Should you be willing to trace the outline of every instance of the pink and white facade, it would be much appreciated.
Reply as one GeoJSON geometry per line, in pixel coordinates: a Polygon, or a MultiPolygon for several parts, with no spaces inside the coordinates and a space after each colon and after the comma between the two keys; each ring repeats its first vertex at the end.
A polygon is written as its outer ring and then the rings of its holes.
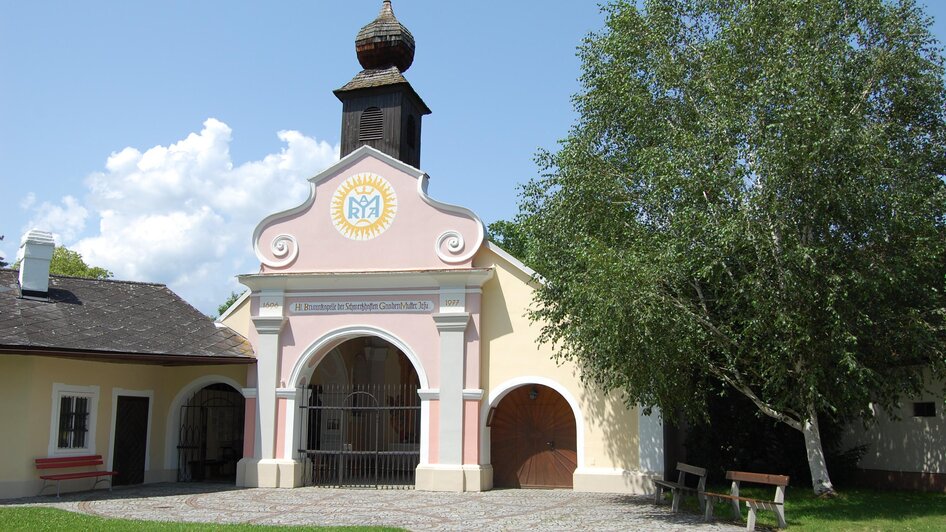
{"type": "Polygon", "coordinates": [[[303,434],[302,391],[325,358],[346,341],[357,338],[378,338],[393,346],[409,360],[417,377],[420,412],[419,459],[414,487],[427,490],[480,491],[494,486],[488,414],[513,390],[536,385],[551,388],[567,402],[575,427],[574,469],[569,484],[585,490],[640,492],[648,489],[646,477],[661,470],[662,435],[659,422],[624,408],[619,399],[583,388],[574,367],[554,364],[550,347],[537,344],[538,327],[524,316],[531,299],[532,271],[484,239],[484,224],[469,210],[435,201],[426,194],[428,175],[371,147],[362,146],[328,169],[310,179],[310,197],[301,206],[263,219],[252,237],[261,272],[239,277],[250,290],[224,317],[223,322],[246,333],[258,356],[248,379],[244,458],[238,465],[237,485],[286,488],[303,485],[303,463],[297,453],[303,434]]]}

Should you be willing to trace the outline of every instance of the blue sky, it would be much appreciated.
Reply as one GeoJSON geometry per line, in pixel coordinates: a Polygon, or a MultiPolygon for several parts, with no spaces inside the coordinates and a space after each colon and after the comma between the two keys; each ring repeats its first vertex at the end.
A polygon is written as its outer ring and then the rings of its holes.
{"type": "MultiPolygon", "coordinates": [[[[82,252],[91,263],[109,268],[120,278],[166,283],[200,309],[210,314],[231,290],[241,290],[233,275],[255,271],[258,265],[250,249],[251,228],[267,214],[298,204],[305,196],[305,179],[333,161],[339,140],[341,105],[331,92],[359,72],[353,41],[358,29],[376,16],[381,0],[247,2],[238,0],[66,2],[0,0],[0,235],[0,255],[13,259],[21,234],[33,225],[55,231],[61,242],[82,252]]],[[[430,192],[435,198],[470,207],[487,223],[516,214],[518,186],[537,174],[533,158],[538,148],[554,149],[575,119],[569,98],[579,89],[576,45],[604,21],[595,2],[582,0],[549,2],[540,0],[492,1],[394,0],[395,13],[418,40],[414,65],[405,75],[434,113],[423,120],[422,168],[431,175],[430,192]]],[[[929,1],[936,37],[946,42],[946,4],[929,1]]]]}

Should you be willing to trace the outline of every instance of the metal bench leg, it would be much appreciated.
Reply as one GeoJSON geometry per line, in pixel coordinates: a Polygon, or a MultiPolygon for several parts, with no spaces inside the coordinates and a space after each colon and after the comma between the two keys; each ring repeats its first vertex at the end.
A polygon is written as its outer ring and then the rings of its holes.
{"type": "Polygon", "coordinates": [[[61,480],[57,480],[57,498],[60,498],[60,490],[61,480]]]}

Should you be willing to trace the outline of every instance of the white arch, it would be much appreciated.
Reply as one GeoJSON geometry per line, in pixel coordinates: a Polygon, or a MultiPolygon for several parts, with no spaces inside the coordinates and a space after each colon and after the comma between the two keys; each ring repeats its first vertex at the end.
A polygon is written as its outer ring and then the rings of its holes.
{"type": "MultiPolygon", "coordinates": [[[[352,325],[330,331],[308,346],[293,366],[288,382],[290,387],[298,390],[307,371],[309,361],[314,357],[324,357],[335,347],[348,340],[367,336],[381,338],[392,344],[404,354],[411,363],[418,377],[420,389],[425,390],[429,388],[429,381],[425,368],[416,352],[405,342],[390,331],[370,325],[352,325]]],[[[294,415],[286,416],[286,438],[285,457],[291,456],[294,442],[301,441],[302,424],[301,411],[294,406],[302,398],[297,391],[294,397],[289,400],[287,411],[297,411],[294,415]]],[[[426,464],[429,460],[429,403],[425,399],[421,405],[420,464],[426,464]]],[[[321,361],[313,365],[313,370],[321,361]]]]}
{"type": "Polygon", "coordinates": [[[382,338],[398,348],[411,362],[418,376],[420,389],[425,389],[429,387],[429,380],[425,369],[419,357],[408,344],[392,333],[384,329],[369,325],[352,325],[333,330],[320,337],[307,347],[293,367],[288,382],[288,386],[294,388],[301,384],[301,379],[305,375],[309,360],[314,357],[327,354],[329,350],[345,341],[355,338],[369,336],[382,338]]]}
{"type": "Polygon", "coordinates": [[[480,419],[481,435],[480,448],[484,463],[491,463],[490,438],[490,428],[486,426],[486,419],[490,409],[496,407],[503,398],[511,391],[522,386],[535,384],[546,386],[554,390],[564,398],[571,408],[576,421],[576,441],[577,469],[583,468],[585,460],[584,455],[584,421],[579,402],[566,387],[551,379],[539,376],[522,376],[508,380],[493,388],[489,393],[488,400],[481,410],[480,419]]]}
{"type": "Polygon", "coordinates": [[[177,452],[181,407],[197,392],[207,386],[214,384],[228,384],[243,396],[243,386],[235,380],[229,377],[221,375],[205,375],[195,379],[183,387],[172,400],[167,418],[165,450],[165,470],[177,470],[179,457],[177,452]]]}

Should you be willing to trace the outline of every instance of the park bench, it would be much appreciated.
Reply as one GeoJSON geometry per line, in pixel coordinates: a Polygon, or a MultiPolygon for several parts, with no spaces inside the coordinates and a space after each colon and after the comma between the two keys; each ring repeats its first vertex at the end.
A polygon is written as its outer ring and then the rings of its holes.
{"type": "Polygon", "coordinates": [[[701,509],[704,503],[703,494],[705,490],[706,478],[706,469],[679,462],[678,461],[676,468],[679,473],[677,482],[660,479],[653,479],[655,490],[655,504],[661,504],[663,493],[668,490],[673,494],[671,506],[673,512],[677,512],[683,495],[688,493],[697,495],[701,509]],[[698,480],[694,483],[687,484],[687,474],[696,476],[698,480]]]}
{"type": "MultiPolygon", "coordinates": [[[[87,455],[85,456],[73,456],[35,459],[35,467],[40,470],[85,468],[86,467],[103,465],[102,455],[87,455]]],[[[60,481],[65,480],[84,478],[96,478],[93,488],[100,482],[109,481],[109,490],[111,490],[111,479],[119,473],[112,471],[97,470],[40,475],[40,479],[45,480],[39,494],[44,490],[51,481],[56,481],[57,497],[60,497],[60,481]]]]}
{"type": "Polygon", "coordinates": [[[779,528],[786,528],[787,524],[785,520],[784,505],[785,489],[789,481],[788,476],[733,471],[727,471],[726,478],[732,481],[731,494],[725,494],[705,492],[705,520],[712,520],[714,503],[718,501],[731,501],[735,519],[741,521],[740,503],[745,503],[749,510],[747,522],[747,530],[755,530],[756,512],[760,509],[773,511],[777,518],[779,528]],[[775,486],[775,498],[771,501],[740,496],[739,490],[741,482],[745,482],[775,486]]]}

